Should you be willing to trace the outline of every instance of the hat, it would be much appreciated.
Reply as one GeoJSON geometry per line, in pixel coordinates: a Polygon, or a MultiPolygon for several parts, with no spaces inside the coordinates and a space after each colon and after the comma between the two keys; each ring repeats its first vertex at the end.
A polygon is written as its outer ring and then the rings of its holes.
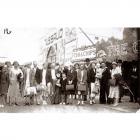
{"type": "Polygon", "coordinates": [[[118,63],[122,63],[122,60],[118,60],[118,63]]]}
{"type": "Polygon", "coordinates": [[[112,62],[112,65],[117,65],[117,63],[116,62],[112,62]]]}

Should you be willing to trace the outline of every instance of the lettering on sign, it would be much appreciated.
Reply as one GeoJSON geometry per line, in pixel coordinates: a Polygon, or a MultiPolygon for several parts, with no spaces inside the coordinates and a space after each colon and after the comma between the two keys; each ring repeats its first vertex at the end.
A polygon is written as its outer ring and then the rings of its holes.
{"type": "Polygon", "coordinates": [[[45,40],[46,45],[49,45],[53,43],[63,37],[63,28],[59,29],[61,30],[57,30],[59,31],[55,33],[50,36],[46,39],[45,40]]]}
{"type": "Polygon", "coordinates": [[[82,60],[88,58],[92,59],[96,57],[96,48],[93,48],[93,47],[89,49],[80,49],[82,50],[78,49],[76,50],[78,51],[74,50],[72,54],[72,58],[73,62],[75,60],[82,60]]]}

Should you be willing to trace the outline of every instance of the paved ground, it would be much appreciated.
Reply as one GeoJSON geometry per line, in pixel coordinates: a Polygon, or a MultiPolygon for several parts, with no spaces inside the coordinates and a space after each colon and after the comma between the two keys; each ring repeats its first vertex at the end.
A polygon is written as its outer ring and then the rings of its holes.
{"type": "Polygon", "coordinates": [[[123,97],[122,102],[116,107],[111,106],[113,105],[101,104],[97,103],[93,105],[89,105],[88,103],[85,103],[85,105],[77,106],[79,105],[41,105],[23,106],[5,106],[4,108],[0,108],[0,112],[3,113],[136,113],[140,107],[139,106],[137,103],[129,103],[129,99],[126,95],[126,97],[123,97]]]}

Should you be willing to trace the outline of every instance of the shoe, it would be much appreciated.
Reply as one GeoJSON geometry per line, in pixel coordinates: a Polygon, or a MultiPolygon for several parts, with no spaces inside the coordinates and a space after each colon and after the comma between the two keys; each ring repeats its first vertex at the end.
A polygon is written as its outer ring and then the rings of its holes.
{"type": "Polygon", "coordinates": [[[113,105],[114,107],[120,105],[118,103],[114,103],[113,105]]]}
{"type": "Polygon", "coordinates": [[[84,101],[82,101],[81,104],[84,105],[84,101]]]}
{"type": "Polygon", "coordinates": [[[80,105],[80,101],[78,101],[77,105],[80,105]]]}
{"type": "Polygon", "coordinates": [[[129,102],[133,102],[133,100],[129,100],[129,102]]]}
{"type": "Polygon", "coordinates": [[[90,105],[92,105],[92,103],[94,102],[90,101],[90,105]]]}
{"type": "Polygon", "coordinates": [[[119,102],[120,103],[122,103],[121,99],[119,102]]]}
{"type": "Polygon", "coordinates": [[[43,101],[43,105],[47,105],[47,102],[45,101],[43,101]]]}
{"type": "Polygon", "coordinates": [[[92,102],[94,105],[96,103],[94,99],[92,102]]]}

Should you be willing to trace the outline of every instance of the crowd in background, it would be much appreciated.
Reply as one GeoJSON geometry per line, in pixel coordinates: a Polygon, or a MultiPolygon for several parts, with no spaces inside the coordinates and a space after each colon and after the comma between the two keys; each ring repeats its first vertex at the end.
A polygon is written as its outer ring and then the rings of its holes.
{"type": "Polygon", "coordinates": [[[38,105],[47,104],[73,104],[82,105],[86,103],[95,104],[97,100],[96,97],[99,96],[98,103],[103,104],[111,104],[116,107],[121,101],[124,95],[130,95],[130,102],[137,102],[139,98],[138,91],[138,62],[134,61],[130,62],[118,60],[117,62],[111,62],[113,63],[106,62],[96,63],[98,62],[91,61],[87,58],[84,63],[69,64],[69,66],[66,66],[58,64],[44,63],[40,69],[35,61],[32,63],[28,63],[24,66],[20,66],[16,60],[12,65],[10,62],[6,62],[0,68],[0,107],[4,107],[6,105],[34,105],[34,104],[38,105]]]}

